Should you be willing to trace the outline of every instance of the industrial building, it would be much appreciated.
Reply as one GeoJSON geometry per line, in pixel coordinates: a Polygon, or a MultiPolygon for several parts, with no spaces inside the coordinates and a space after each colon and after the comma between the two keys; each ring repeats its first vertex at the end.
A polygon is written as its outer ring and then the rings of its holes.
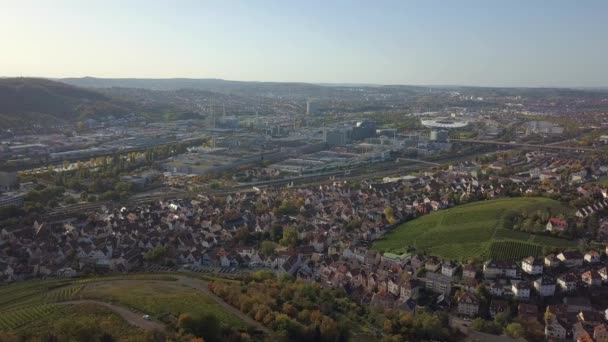
{"type": "Polygon", "coordinates": [[[0,193],[4,192],[8,192],[18,186],[17,174],[13,173],[5,172],[0,172],[0,193]]]}

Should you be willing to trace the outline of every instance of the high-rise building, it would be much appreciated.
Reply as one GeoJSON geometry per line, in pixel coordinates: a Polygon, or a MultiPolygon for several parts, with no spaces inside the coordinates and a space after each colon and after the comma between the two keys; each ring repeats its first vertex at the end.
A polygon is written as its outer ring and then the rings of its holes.
{"type": "Polygon", "coordinates": [[[354,140],[363,140],[368,138],[372,138],[376,136],[376,125],[375,121],[364,120],[366,121],[357,122],[357,124],[352,128],[351,139],[354,140]]]}
{"type": "Polygon", "coordinates": [[[342,146],[346,144],[347,142],[347,132],[344,130],[330,130],[332,131],[327,131],[325,134],[325,140],[328,146],[342,146]]]}

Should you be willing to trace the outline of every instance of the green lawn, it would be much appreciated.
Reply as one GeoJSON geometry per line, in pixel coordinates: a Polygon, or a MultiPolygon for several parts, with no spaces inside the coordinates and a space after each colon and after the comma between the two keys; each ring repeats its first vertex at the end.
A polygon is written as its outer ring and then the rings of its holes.
{"type": "Polygon", "coordinates": [[[506,198],[494,200],[476,202],[433,213],[405,223],[374,243],[373,248],[400,254],[406,252],[409,246],[415,247],[419,251],[424,251],[445,258],[461,260],[477,257],[486,258],[490,256],[490,250],[492,242],[502,240],[513,240],[540,246],[566,247],[573,246],[573,242],[556,238],[540,236],[534,236],[524,232],[511,231],[505,228],[505,217],[511,212],[520,210],[524,208],[543,208],[550,207],[553,212],[573,212],[571,208],[557,201],[545,198],[506,198]]]}

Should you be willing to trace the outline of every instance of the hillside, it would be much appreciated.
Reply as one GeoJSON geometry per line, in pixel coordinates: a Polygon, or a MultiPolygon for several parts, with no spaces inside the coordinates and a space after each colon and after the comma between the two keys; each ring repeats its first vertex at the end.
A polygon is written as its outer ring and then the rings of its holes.
{"type": "Polygon", "coordinates": [[[318,99],[353,98],[361,98],[360,88],[364,88],[372,92],[384,92],[396,93],[401,96],[405,96],[428,91],[427,87],[409,86],[372,86],[366,85],[362,86],[354,85],[324,85],[296,82],[258,82],[236,81],[217,79],[192,79],[184,78],[162,79],[149,79],[127,78],[115,79],[103,78],[86,77],[82,78],[66,78],[57,80],[75,86],[93,88],[110,88],[114,87],[125,88],[137,88],[161,91],[174,91],[182,89],[190,89],[225,94],[244,96],[256,96],[276,98],[301,99],[310,98],[318,99]]]}
{"type": "Polygon", "coordinates": [[[505,219],[509,213],[522,209],[551,208],[553,212],[569,212],[573,210],[557,201],[544,198],[507,198],[495,200],[476,202],[433,213],[405,223],[389,233],[384,237],[373,244],[373,248],[386,252],[405,253],[410,245],[420,252],[425,252],[445,258],[461,260],[478,257],[486,258],[491,257],[502,259],[513,259],[542,253],[542,247],[573,247],[575,243],[567,240],[539,235],[533,235],[523,232],[514,231],[505,227],[505,219]]]}
{"type": "Polygon", "coordinates": [[[35,78],[6,78],[0,80],[0,128],[27,126],[35,122],[41,126],[60,124],[91,117],[100,117],[112,115],[117,117],[129,114],[135,110],[136,106],[128,102],[114,99],[97,92],[53,81],[35,78]]]}
{"type": "Polygon", "coordinates": [[[227,305],[219,298],[208,291],[206,282],[200,279],[164,274],[144,274],[72,279],[30,280],[0,287],[0,340],[3,340],[3,333],[10,333],[27,340],[39,340],[41,336],[56,335],[68,337],[72,340],[89,341],[100,339],[89,337],[105,334],[117,341],[149,341],[153,331],[163,331],[165,326],[173,324],[183,312],[195,316],[214,315],[222,328],[245,330],[250,326],[244,319],[255,325],[259,325],[237,310],[227,305]],[[64,325],[87,327],[87,338],[76,334],[78,329],[70,329],[64,325]],[[142,318],[143,314],[150,315],[149,319],[142,318]]]}

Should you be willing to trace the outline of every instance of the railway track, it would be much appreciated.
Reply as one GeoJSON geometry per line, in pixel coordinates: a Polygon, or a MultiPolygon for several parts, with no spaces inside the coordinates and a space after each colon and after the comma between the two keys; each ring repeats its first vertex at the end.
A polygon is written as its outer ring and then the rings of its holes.
{"type": "MultiPolygon", "coordinates": [[[[347,171],[337,171],[320,174],[292,177],[284,179],[243,184],[238,186],[215,190],[204,191],[206,194],[215,195],[226,195],[238,192],[255,192],[254,187],[271,187],[289,185],[296,187],[315,185],[322,185],[331,184],[337,181],[354,181],[382,177],[399,173],[417,170],[429,166],[420,164],[406,166],[394,169],[373,172],[347,171]]],[[[125,200],[113,201],[101,201],[88,203],[76,204],[55,209],[40,216],[40,219],[47,220],[55,220],[70,217],[81,213],[85,213],[95,211],[103,207],[111,208],[118,207],[125,207],[162,200],[174,199],[190,197],[194,197],[196,194],[186,191],[170,191],[167,192],[137,197],[133,197],[125,200]]]]}

